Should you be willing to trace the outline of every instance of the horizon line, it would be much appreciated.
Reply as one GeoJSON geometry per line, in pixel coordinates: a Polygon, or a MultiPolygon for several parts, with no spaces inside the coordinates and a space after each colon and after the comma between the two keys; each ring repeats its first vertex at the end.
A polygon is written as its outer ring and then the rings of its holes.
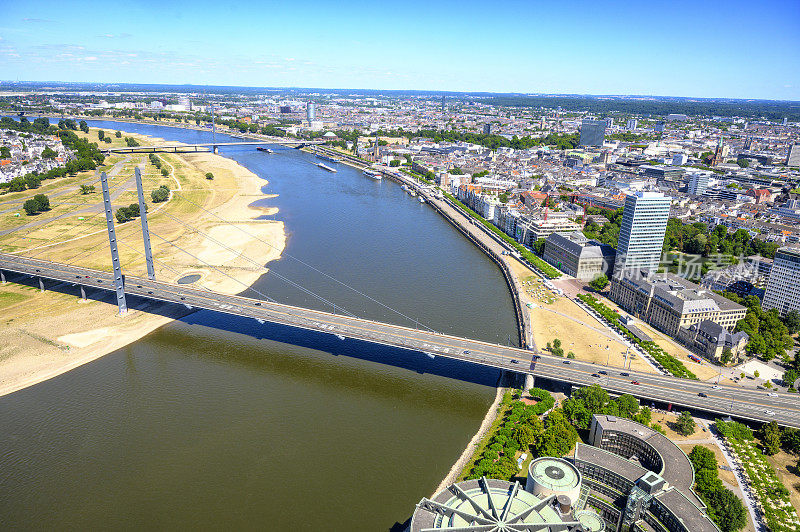
{"type": "Polygon", "coordinates": [[[751,101],[768,102],[795,103],[800,104],[800,100],[786,100],[750,97],[750,98],[718,96],[712,97],[642,94],[608,94],[574,93],[518,92],[469,91],[425,89],[393,89],[338,87],[267,86],[205,84],[185,83],[119,82],[84,81],[34,80],[0,80],[0,84],[37,84],[108,85],[130,85],[215,88],[284,90],[323,91],[342,91],[403,92],[437,94],[448,94],[474,96],[482,95],[497,96],[590,98],[620,98],[624,99],[653,98],[659,99],[676,98],[687,100],[721,100],[745,102],[751,101]]]}

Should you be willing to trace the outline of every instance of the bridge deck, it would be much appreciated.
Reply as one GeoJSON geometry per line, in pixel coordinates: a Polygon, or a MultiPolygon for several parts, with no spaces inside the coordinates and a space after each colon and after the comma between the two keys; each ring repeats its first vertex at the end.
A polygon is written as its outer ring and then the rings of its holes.
{"type": "MultiPolygon", "coordinates": [[[[800,428],[800,397],[788,393],[772,398],[766,392],[731,386],[716,387],[708,383],[638,372],[621,375],[620,370],[571,360],[537,354],[531,351],[432,332],[238,296],[224,295],[183,285],[177,285],[128,276],[125,282],[126,294],[256,319],[263,323],[267,321],[401,348],[495,368],[581,385],[598,384],[612,393],[629,393],[640,398],[708,412],[762,422],[774,420],[783,425],[800,428]],[[701,391],[708,397],[699,397],[701,391]]],[[[79,285],[113,291],[113,279],[110,273],[0,253],[0,269],[79,285]]]]}
{"type": "Polygon", "coordinates": [[[306,141],[299,139],[285,139],[277,138],[268,140],[249,140],[238,142],[216,142],[187,144],[183,143],[167,144],[143,146],[131,146],[111,148],[102,150],[107,153],[142,153],[159,151],[163,152],[168,151],[172,152],[193,150],[195,151],[199,148],[208,148],[226,146],[230,146],[267,145],[278,144],[290,146],[295,145],[301,145],[316,144],[321,141],[306,141]]]}

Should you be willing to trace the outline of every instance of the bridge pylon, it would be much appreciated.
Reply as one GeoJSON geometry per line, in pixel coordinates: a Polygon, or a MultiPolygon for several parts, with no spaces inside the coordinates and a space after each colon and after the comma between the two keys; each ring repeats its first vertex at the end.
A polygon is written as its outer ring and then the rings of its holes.
{"type": "Polygon", "coordinates": [[[149,279],[155,280],[155,275],[153,259],[152,255],[149,228],[147,218],[147,209],[143,189],[140,166],[135,166],[135,178],[137,189],[140,213],[140,219],[143,237],[146,264],[149,279]]]}
{"type": "Polygon", "coordinates": [[[127,307],[124,288],[124,281],[118,251],[118,245],[114,227],[113,215],[107,176],[105,172],[101,172],[100,178],[105,212],[107,224],[107,229],[111,253],[115,292],[120,316],[124,316],[127,312],[127,307]]]}

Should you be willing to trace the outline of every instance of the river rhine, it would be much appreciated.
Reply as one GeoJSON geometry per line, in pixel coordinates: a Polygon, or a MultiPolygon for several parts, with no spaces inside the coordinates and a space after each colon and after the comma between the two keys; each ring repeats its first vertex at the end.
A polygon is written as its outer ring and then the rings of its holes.
{"type": "MultiPolygon", "coordinates": [[[[432,493],[478,427],[493,397],[496,373],[422,355],[202,312],[161,328],[136,343],[68,373],[0,399],[0,521],[3,529],[224,529],[385,531],[409,517],[416,502],[432,493]]],[[[374,181],[341,164],[335,174],[316,168],[313,155],[277,147],[272,155],[258,152],[251,146],[222,149],[223,153],[269,181],[263,192],[279,196],[259,201],[280,208],[275,217],[284,221],[288,238],[284,256],[268,267],[359,316],[413,326],[415,320],[438,331],[501,343],[518,342],[512,301],[499,268],[437,214],[389,181],[374,181]],[[389,310],[347,287],[354,288],[393,308],[389,310]],[[309,265],[341,281],[336,282],[312,269],[309,265]]],[[[210,142],[210,133],[158,126],[90,121],[91,126],[141,133],[181,142],[210,142]]],[[[280,302],[331,310],[327,305],[268,273],[254,287],[280,302]]],[[[218,141],[238,140],[218,134],[218,141]]]]}

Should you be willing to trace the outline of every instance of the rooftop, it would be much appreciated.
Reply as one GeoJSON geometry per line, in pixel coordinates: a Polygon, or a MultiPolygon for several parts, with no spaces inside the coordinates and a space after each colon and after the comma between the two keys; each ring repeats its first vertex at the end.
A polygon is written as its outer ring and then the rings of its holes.
{"type": "Polygon", "coordinates": [[[662,471],[654,471],[679,490],[692,494],[690,498],[698,505],[703,506],[691,490],[695,479],[694,469],[688,457],[677,445],[664,435],[639,423],[620,417],[605,415],[594,415],[597,422],[603,431],[614,431],[631,434],[652,447],[658,453],[662,460],[662,471]]]}

